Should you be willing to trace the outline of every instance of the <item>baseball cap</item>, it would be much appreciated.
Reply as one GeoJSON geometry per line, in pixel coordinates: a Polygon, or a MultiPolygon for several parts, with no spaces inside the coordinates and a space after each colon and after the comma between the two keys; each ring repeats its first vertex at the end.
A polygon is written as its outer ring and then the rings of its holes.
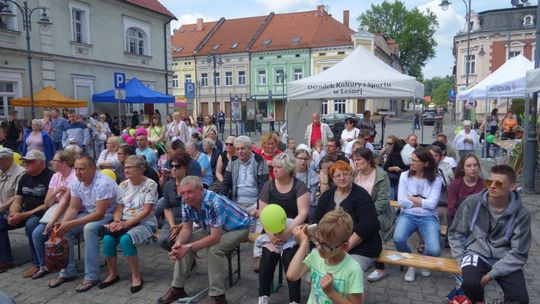
{"type": "Polygon", "coordinates": [[[14,154],[12,150],[8,148],[3,147],[1,148],[0,149],[0,158],[14,157],[14,154]]]}
{"type": "Polygon", "coordinates": [[[44,153],[38,150],[29,150],[25,156],[21,158],[24,160],[40,160],[45,161],[45,157],[44,153]]]}

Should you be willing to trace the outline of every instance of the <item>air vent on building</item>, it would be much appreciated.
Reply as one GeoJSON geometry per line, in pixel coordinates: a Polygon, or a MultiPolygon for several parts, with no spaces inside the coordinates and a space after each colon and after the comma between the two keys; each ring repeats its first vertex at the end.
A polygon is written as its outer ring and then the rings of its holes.
{"type": "Polygon", "coordinates": [[[279,59],[283,57],[281,55],[277,55],[278,60],[279,59]]]}
{"type": "Polygon", "coordinates": [[[322,52],[324,53],[319,53],[319,56],[326,56],[326,53],[322,52]]]}
{"type": "Polygon", "coordinates": [[[263,60],[265,58],[261,56],[260,58],[259,56],[259,60],[263,60]]]}
{"type": "Polygon", "coordinates": [[[295,57],[300,57],[300,54],[296,54],[295,57]]]}
{"type": "Polygon", "coordinates": [[[215,44],[217,45],[214,45],[212,49],[215,50],[217,50],[220,46],[220,44],[215,44]]]}
{"type": "Polygon", "coordinates": [[[175,48],[175,52],[180,52],[184,49],[181,47],[177,48],[175,48]]]}
{"type": "Polygon", "coordinates": [[[301,37],[296,36],[292,38],[292,43],[297,44],[301,41],[301,37]]]}
{"type": "Polygon", "coordinates": [[[238,42],[237,44],[236,42],[232,44],[231,49],[234,49],[238,47],[238,42]]]}
{"type": "Polygon", "coordinates": [[[339,53],[338,51],[338,55],[343,55],[346,53],[342,51],[340,51],[339,53]]]}
{"type": "Polygon", "coordinates": [[[263,41],[263,45],[269,45],[273,42],[272,41],[271,39],[267,39],[263,41]]]}

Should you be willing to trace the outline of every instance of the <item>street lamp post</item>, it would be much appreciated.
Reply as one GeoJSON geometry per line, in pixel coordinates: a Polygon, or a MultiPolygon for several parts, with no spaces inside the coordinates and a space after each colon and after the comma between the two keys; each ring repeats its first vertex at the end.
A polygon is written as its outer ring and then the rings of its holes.
{"type": "Polygon", "coordinates": [[[23,29],[25,30],[26,36],[27,51],[28,69],[29,85],[31,108],[31,116],[33,120],[35,116],[34,97],[33,92],[32,64],[31,62],[32,54],[30,44],[31,18],[32,14],[37,10],[43,10],[39,20],[37,23],[41,25],[52,25],[49,18],[46,13],[46,8],[40,6],[33,8],[29,8],[27,1],[23,2],[22,6],[13,0],[3,0],[3,2],[0,2],[0,15],[7,17],[12,17],[16,16],[11,11],[9,7],[9,3],[13,3],[18,9],[21,12],[23,24],[23,29]]]}
{"type": "MultiPolygon", "coordinates": [[[[465,0],[462,0],[466,8],[467,36],[466,69],[466,87],[467,89],[469,85],[470,63],[470,34],[471,28],[470,24],[471,4],[471,0],[468,0],[468,4],[465,0]]],[[[442,0],[440,5],[439,5],[443,11],[446,11],[451,3],[450,1],[446,0],[442,0]]],[[[465,116],[465,103],[463,103],[462,111],[465,116]]],[[[456,80],[457,82],[457,78],[456,76],[456,80]]]]}
{"type": "Polygon", "coordinates": [[[223,63],[221,56],[220,56],[213,54],[208,54],[207,58],[207,62],[213,64],[213,74],[214,94],[214,102],[212,105],[212,114],[214,110],[214,104],[217,103],[217,73],[216,71],[217,65],[222,65],[223,63]]]}

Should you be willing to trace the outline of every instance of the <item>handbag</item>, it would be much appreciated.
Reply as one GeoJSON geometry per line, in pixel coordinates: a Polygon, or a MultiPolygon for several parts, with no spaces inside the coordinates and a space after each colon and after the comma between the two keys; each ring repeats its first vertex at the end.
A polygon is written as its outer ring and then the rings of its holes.
{"type": "MultiPolygon", "coordinates": [[[[57,209],[58,209],[59,203],[55,203],[55,204],[48,208],[44,215],[41,218],[39,222],[39,223],[43,224],[47,224],[50,222],[54,215],[57,209]]],[[[61,219],[60,217],[59,220],[61,219]]]]}
{"type": "Polygon", "coordinates": [[[56,228],[52,231],[51,236],[49,241],[45,242],[45,266],[49,272],[58,271],[67,267],[69,259],[69,244],[67,240],[62,237],[57,238],[56,235],[58,230],[56,228]]]}
{"type": "Polygon", "coordinates": [[[103,235],[109,235],[115,237],[119,237],[124,234],[128,232],[132,227],[127,227],[119,230],[113,231],[110,230],[110,224],[105,224],[107,225],[103,225],[103,229],[102,231],[103,235]]]}

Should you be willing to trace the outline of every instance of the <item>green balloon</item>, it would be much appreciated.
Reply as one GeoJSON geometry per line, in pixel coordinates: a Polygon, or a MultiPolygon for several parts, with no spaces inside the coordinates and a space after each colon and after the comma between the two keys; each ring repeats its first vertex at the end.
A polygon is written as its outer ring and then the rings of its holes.
{"type": "Polygon", "coordinates": [[[493,144],[491,143],[493,143],[495,139],[495,135],[491,134],[487,136],[486,135],[486,139],[487,143],[493,144]]]}
{"type": "Polygon", "coordinates": [[[133,128],[129,130],[128,133],[131,137],[133,137],[135,133],[135,128],[134,130],[133,128]]]}
{"type": "Polygon", "coordinates": [[[268,204],[262,211],[260,215],[260,219],[265,231],[275,234],[279,233],[284,231],[286,227],[287,217],[285,211],[281,206],[274,204],[268,204]]]}
{"type": "Polygon", "coordinates": [[[127,143],[120,137],[122,136],[118,136],[118,139],[119,143],[123,145],[127,143]]]}

